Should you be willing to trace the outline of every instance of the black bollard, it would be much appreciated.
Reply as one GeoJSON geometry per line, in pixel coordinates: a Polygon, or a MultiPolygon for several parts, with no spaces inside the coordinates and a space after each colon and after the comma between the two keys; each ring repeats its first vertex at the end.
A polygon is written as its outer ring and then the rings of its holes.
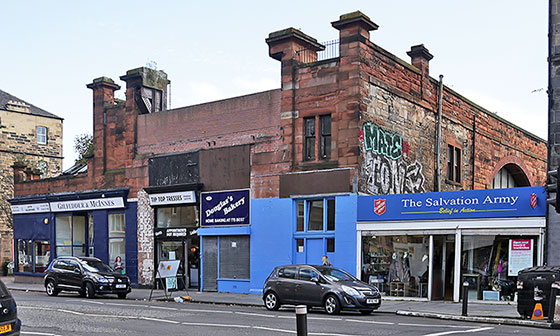
{"type": "Polygon", "coordinates": [[[556,302],[556,297],[560,288],[560,282],[553,282],[551,286],[550,298],[549,300],[548,319],[548,323],[554,323],[554,319],[556,302]]]}
{"type": "Polygon", "coordinates": [[[463,283],[463,293],[462,312],[462,316],[467,316],[468,302],[468,292],[469,282],[465,281],[463,283]]]}
{"type": "Polygon", "coordinates": [[[303,305],[299,305],[297,306],[296,307],[296,320],[297,336],[306,336],[308,335],[307,328],[307,306],[303,305]]]}

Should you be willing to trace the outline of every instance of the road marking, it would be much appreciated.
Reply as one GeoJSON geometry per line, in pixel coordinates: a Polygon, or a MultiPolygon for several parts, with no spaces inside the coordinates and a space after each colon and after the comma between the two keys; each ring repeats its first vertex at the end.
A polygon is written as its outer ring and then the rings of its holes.
{"type": "Polygon", "coordinates": [[[148,306],[154,309],[166,310],[170,310],[177,311],[180,309],[176,308],[163,307],[157,306],[148,306]]]}
{"type": "Polygon", "coordinates": [[[84,315],[84,313],[68,310],[62,309],[61,309],[55,309],[60,312],[64,312],[77,315],[84,315]]]}
{"type": "Polygon", "coordinates": [[[251,328],[262,330],[273,331],[285,333],[296,334],[296,331],[286,330],[274,328],[258,326],[254,326],[251,328]]]}
{"type": "Polygon", "coordinates": [[[462,333],[470,333],[484,331],[494,329],[494,327],[484,327],[480,328],[467,330],[451,331],[435,333],[423,335],[424,336],[440,336],[453,334],[462,333]]]}
{"type": "Polygon", "coordinates": [[[136,317],[143,320],[145,320],[154,321],[168,323],[177,324],[181,323],[180,322],[168,320],[155,318],[145,317],[136,317]]]}
{"type": "Polygon", "coordinates": [[[53,336],[60,336],[62,335],[47,333],[35,332],[31,332],[21,331],[20,334],[25,335],[36,335],[53,336]]]}
{"type": "Polygon", "coordinates": [[[277,318],[288,319],[294,319],[297,317],[293,316],[277,316],[277,318]]]}
{"type": "Polygon", "coordinates": [[[231,311],[211,310],[195,309],[194,309],[181,309],[181,311],[192,312],[197,312],[214,313],[225,313],[231,314],[235,313],[231,311]]]}
{"type": "Polygon", "coordinates": [[[333,320],[333,321],[335,320],[340,321],[343,319],[341,318],[334,318],[318,317],[311,317],[308,315],[307,319],[314,320],[330,320],[328,321],[333,320]]]}
{"type": "Polygon", "coordinates": [[[245,315],[250,316],[267,317],[268,318],[275,318],[275,316],[273,315],[264,314],[256,313],[238,312],[235,312],[235,314],[245,315]]]}
{"type": "Polygon", "coordinates": [[[360,320],[346,319],[346,321],[351,322],[363,323],[376,324],[390,325],[394,325],[395,323],[390,322],[372,321],[360,320]]]}
{"type": "Polygon", "coordinates": [[[310,332],[309,335],[313,335],[330,336],[352,336],[354,335],[340,334],[324,333],[316,333],[310,332]]]}
{"type": "Polygon", "coordinates": [[[442,327],[453,328],[459,328],[468,329],[473,327],[471,326],[467,326],[447,325],[434,325],[426,324],[406,323],[398,323],[398,325],[405,326],[411,326],[424,327],[428,327],[432,328],[439,327],[444,328],[442,327]]]}
{"type": "Polygon", "coordinates": [[[205,326],[223,327],[230,328],[228,327],[239,328],[243,328],[247,329],[252,327],[251,326],[241,325],[236,325],[222,324],[212,323],[192,322],[183,322],[180,324],[186,325],[205,326]]]}

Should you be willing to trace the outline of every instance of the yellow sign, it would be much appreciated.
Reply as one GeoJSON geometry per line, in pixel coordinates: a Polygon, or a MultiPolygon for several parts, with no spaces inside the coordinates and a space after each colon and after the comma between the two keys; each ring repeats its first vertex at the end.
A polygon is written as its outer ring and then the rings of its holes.
{"type": "Polygon", "coordinates": [[[542,304],[540,303],[536,303],[535,306],[532,316],[532,320],[544,320],[542,304]]]}

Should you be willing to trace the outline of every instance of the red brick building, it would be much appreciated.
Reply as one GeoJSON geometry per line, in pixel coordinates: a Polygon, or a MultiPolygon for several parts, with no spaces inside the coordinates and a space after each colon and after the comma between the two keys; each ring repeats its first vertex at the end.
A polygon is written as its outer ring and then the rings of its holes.
{"type": "MultiPolygon", "coordinates": [[[[128,188],[127,198],[137,203],[137,235],[138,258],[129,266],[138,269],[138,284],[150,284],[159,244],[154,247],[155,207],[150,206],[149,194],[167,192],[224,190],[250,188],[252,198],[262,198],[345,193],[383,194],[542,185],[546,175],[546,142],[477,105],[430,76],[429,65],[432,56],[423,45],[413,46],[409,52],[410,64],[373,43],[369,33],[379,27],[361,12],[354,12],[341,17],[331,25],[340,32],[336,57],[321,59],[321,52],[326,47],[294,27],[273,33],[266,39],[270,56],[280,62],[281,88],[198,105],[166,110],[168,74],[148,68],[132,69],[120,78],[126,82],[126,101],[114,99],[114,91],[121,87],[105,76],[96,79],[87,87],[93,90],[94,154],[88,159],[87,172],[15,184],[15,195],[21,198],[42,195],[128,188]]],[[[188,246],[197,246],[198,238],[188,236],[188,246]]]]}

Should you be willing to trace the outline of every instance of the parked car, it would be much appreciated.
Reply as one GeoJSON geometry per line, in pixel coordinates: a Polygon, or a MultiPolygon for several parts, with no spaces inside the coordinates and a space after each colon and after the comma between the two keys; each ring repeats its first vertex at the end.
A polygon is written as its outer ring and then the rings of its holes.
{"type": "Polygon", "coordinates": [[[310,308],[322,306],[328,314],[336,314],[343,310],[357,310],[364,314],[370,314],[381,306],[381,296],[378,289],[359,280],[343,270],[328,266],[300,265],[286,265],[275,268],[265,282],[263,293],[263,299],[265,306],[268,310],[277,310],[283,304],[306,305],[310,308]]]}
{"type": "Polygon", "coordinates": [[[7,288],[4,283],[0,279],[0,335],[20,335],[21,321],[17,317],[17,309],[16,302],[7,288]]]}
{"type": "Polygon", "coordinates": [[[117,272],[97,258],[85,257],[61,257],[52,261],[48,268],[45,271],[44,284],[46,289],[46,293],[50,296],[56,296],[61,291],[74,291],[79,292],[82,297],[93,298],[98,294],[117,294],[120,299],[125,299],[127,294],[131,291],[130,282],[128,277],[117,272]]]}

